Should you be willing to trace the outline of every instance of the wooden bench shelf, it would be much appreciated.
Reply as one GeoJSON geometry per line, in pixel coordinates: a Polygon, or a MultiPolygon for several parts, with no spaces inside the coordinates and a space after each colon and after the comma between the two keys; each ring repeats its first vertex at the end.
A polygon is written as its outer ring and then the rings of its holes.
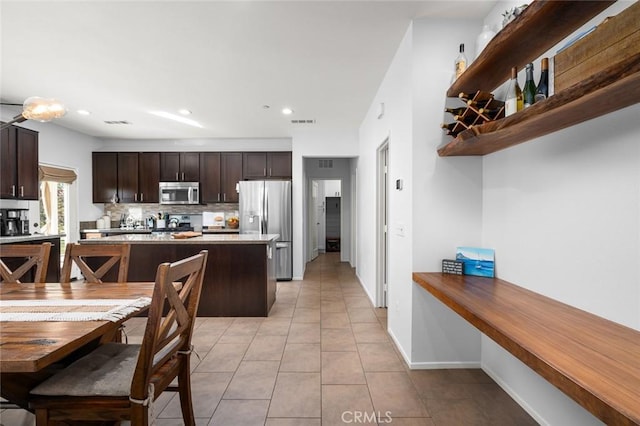
{"type": "Polygon", "coordinates": [[[413,280],[489,337],[605,423],[620,425],[633,425],[640,423],[640,332],[538,294],[500,279],[417,272],[413,274],[413,280]]]}
{"type": "MultiPolygon", "coordinates": [[[[640,55],[631,55],[622,62],[604,71],[587,77],[583,81],[557,93],[553,96],[509,117],[491,122],[463,131],[450,141],[437,149],[440,156],[486,155],[632,105],[640,101],[640,55]]],[[[538,1],[531,3],[518,18],[497,34],[473,63],[449,88],[447,96],[458,96],[459,92],[471,93],[477,90],[492,90],[507,80],[512,66],[520,68],[541,55],[590,19],[610,6],[615,1],[591,1],[587,2],[561,1],[538,1]]]]}

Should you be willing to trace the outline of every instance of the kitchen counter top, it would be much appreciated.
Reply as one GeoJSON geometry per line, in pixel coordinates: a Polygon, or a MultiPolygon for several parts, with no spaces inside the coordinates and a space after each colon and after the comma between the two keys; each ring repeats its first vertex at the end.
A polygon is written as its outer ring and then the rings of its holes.
{"type": "Polygon", "coordinates": [[[119,243],[142,244],[240,244],[267,244],[277,239],[280,234],[207,234],[197,237],[179,239],[173,238],[170,233],[155,233],[151,234],[134,234],[114,235],[106,237],[82,240],[82,244],[108,244],[119,243]]]}
{"type": "Polygon", "coordinates": [[[37,241],[55,238],[60,238],[66,236],[66,234],[55,234],[51,235],[37,234],[31,235],[9,236],[4,237],[0,237],[0,244],[16,243],[20,242],[24,242],[37,241]]]}

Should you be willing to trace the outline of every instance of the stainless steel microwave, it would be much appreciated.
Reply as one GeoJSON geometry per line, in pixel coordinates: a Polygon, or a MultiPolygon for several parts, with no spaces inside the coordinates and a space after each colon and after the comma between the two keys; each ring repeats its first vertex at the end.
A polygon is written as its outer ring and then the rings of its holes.
{"type": "Polygon", "coordinates": [[[159,196],[160,204],[199,204],[200,200],[199,195],[199,182],[159,182],[159,196]]]}

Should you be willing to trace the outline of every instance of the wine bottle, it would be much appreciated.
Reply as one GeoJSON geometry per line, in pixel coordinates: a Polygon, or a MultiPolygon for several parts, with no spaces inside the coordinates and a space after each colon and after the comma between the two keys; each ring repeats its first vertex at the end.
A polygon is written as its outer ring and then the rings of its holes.
{"type": "Polygon", "coordinates": [[[466,70],[467,64],[467,59],[464,52],[464,43],[461,43],[459,47],[459,53],[455,61],[455,79],[459,78],[462,73],[466,70]]]}
{"type": "Polygon", "coordinates": [[[485,108],[481,108],[477,111],[482,114],[489,115],[495,114],[499,112],[500,108],[491,109],[485,108]]]}
{"type": "Polygon", "coordinates": [[[469,114],[465,116],[461,115],[455,115],[453,119],[459,122],[466,124],[472,124],[476,119],[477,115],[475,114],[469,114]]]}
{"type": "Polygon", "coordinates": [[[536,88],[535,84],[533,80],[533,65],[534,64],[530,63],[525,66],[526,72],[526,80],[525,85],[523,89],[523,96],[524,108],[527,108],[535,103],[535,98],[536,88]]]}
{"type": "Polygon", "coordinates": [[[465,112],[466,108],[467,107],[460,107],[458,108],[445,108],[445,112],[447,112],[453,115],[461,115],[465,112]]]}
{"type": "Polygon", "coordinates": [[[474,106],[478,108],[485,106],[489,102],[493,101],[493,94],[489,92],[483,91],[479,91],[472,95],[466,94],[463,92],[459,93],[459,98],[466,102],[470,106],[474,106]]]}
{"type": "Polygon", "coordinates": [[[505,101],[505,116],[509,116],[517,112],[522,109],[523,101],[523,96],[517,80],[517,68],[513,67],[511,71],[511,79],[508,86],[507,93],[505,101]]]}
{"type": "Polygon", "coordinates": [[[442,129],[445,129],[451,132],[457,123],[455,122],[451,122],[453,123],[442,123],[441,126],[442,129]]]}
{"type": "Polygon", "coordinates": [[[541,61],[541,73],[539,82],[536,89],[535,98],[535,102],[548,98],[548,85],[549,73],[548,69],[549,65],[548,58],[544,57],[541,61]]]}

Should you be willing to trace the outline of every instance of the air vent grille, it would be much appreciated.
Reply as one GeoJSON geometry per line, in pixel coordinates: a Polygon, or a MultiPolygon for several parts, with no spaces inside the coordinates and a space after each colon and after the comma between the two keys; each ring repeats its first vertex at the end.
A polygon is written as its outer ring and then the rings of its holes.
{"type": "Polygon", "coordinates": [[[334,168],[333,167],[333,160],[329,159],[320,159],[319,162],[319,168],[324,169],[334,168]]]}
{"type": "Polygon", "coordinates": [[[123,120],[105,120],[104,123],[111,125],[130,125],[131,123],[127,121],[123,120]]]}
{"type": "Polygon", "coordinates": [[[293,124],[314,124],[316,120],[312,119],[292,119],[291,122],[293,124]]]}

